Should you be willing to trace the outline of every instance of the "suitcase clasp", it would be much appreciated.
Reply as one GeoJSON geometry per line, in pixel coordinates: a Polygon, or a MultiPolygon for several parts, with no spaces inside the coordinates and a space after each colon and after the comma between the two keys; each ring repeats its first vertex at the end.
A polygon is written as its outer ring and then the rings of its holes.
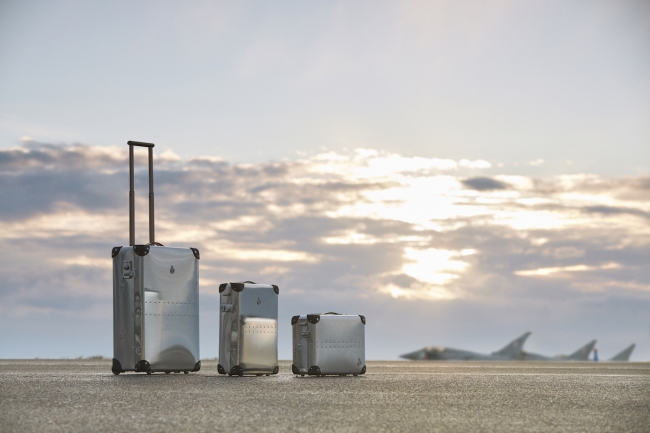
{"type": "Polygon", "coordinates": [[[123,278],[126,279],[130,279],[134,277],[134,272],[133,268],[132,261],[124,261],[123,264],[122,268],[123,272],[123,278]]]}
{"type": "Polygon", "coordinates": [[[308,331],[302,331],[301,333],[301,337],[304,338],[309,338],[310,336],[310,332],[308,331]]]}
{"type": "Polygon", "coordinates": [[[233,310],[233,305],[231,304],[221,304],[220,307],[220,311],[223,312],[232,312],[233,310]]]}

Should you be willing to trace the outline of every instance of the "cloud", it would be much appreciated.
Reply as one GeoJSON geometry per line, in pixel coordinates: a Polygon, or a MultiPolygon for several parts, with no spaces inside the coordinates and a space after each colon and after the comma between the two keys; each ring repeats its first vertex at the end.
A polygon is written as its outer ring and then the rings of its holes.
{"type": "Polygon", "coordinates": [[[491,178],[485,177],[476,177],[468,179],[462,181],[463,184],[468,187],[474,189],[478,191],[487,191],[492,190],[507,189],[508,185],[505,183],[491,178]]]}
{"type": "MultiPolygon", "coordinates": [[[[595,295],[608,297],[600,302],[613,303],[622,298],[650,306],[650,278],[645,271],[650,250],[649,208],[643,192],[650,190],[648,178],[609,178],[585,175],[538,179],[526,176],[482,176],[477,166],[446,160],[406,157],[364,148],[342,153],[326,152],[301,159],[251,164],[232,164],[213,156],[183,160],[171,151],[155,159],[156,240],[166,245],[198,247],[201,251],[201,296],[216,296],[219,282],[247,280],[272,282],[281,285],[288,307],[299,311],[329,309],[326,305],[369,308],[378,315],[390,308],[401,310],[428,305],[442,316],[474,304],[495,311],[524,308],[529,314],[518,319],[546,322],[546,305],[569,303],[589,305],[595,295]]],[[[92,316],[110,320],[112,291],[110,249],[128,240],[128,167],[126,150],[86,145],[56,145],[28,142],[20,148],[0,150],[0,234],[1,260],[0,311],[7,317],[62,315],[71,317],[92,316]]],[[[136,177],[137,241],[146,243],[146,161],[140,158],[136,177]]],[[[497,327],[504,325],[502,316],[485,317],[497,327]]],[[[425,309],[407,320],[422,320],[425,309]]],[[[584,318],[596,307],[584,307],[584,318]]],[[[559,322],[576,320],[568,315],[559,322]]]]}
{"type": "Polygon", "coordinates": [[[516,275],[527,276],[548,276],[553,274],[571,272],[582,272],[603,269],[621,269],[620,265],[616,263],[608,263],[600,266],[580,265],[576,265],[560,267],[543,268],[531,270],[522,270],[514,272],[516,275]]]}
{"type": "Polygon", "coordinates": [[[650,218],[650,212],[639,209],[619,207],[599,205],[594,206],[587,206],[582,209],[582,211],[588,213],[611,214],[626,214],[643,217],[644,218],[650,218]]]}

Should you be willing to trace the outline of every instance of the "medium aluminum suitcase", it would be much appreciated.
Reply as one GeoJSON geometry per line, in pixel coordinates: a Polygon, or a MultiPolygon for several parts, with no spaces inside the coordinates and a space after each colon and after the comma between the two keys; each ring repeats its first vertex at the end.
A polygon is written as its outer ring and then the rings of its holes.
{"type": "Polygon", "coordinates": [[[366,373],[365,354],[365,328],[366,320],[363,315],[347,315],[335,313],[323,313],[294,316],[291,320],[293,336],[293,358],[292,373],[303,376],[306,374],[318,376],[351,374],[355,376],[366,373]]]}
{"type": "Polygon", "coordinates": [[[278,301],[279,289],[277,285],[258,284],[247,281],[221,284],[219,288],[220,294],[220,315],[219,356],[218,373],[233,376],[242,376],[246,374],[263,375],[277,374],[279,370],[278,363],[278,342],[277,333],[278,301]]]}
{"type": "Polygon", "coordinates": [[[130,246],[114,247],[112,251],[113,263],[114,354],[112,372],[117,375],[125,371],[148,372],[184,372],[200,370],[199,347],[199,278],[198,269],[199,251],[195,248],[175,248],[165,247],[154,241],[153,144],[128,141],[130,152],[130,188],[129,197],[130,219],[130,246]],[[147,147],[149,154],[149,227],[150,243],[146,245],[135,245],[134,214],[133,146],[147,147]]]}

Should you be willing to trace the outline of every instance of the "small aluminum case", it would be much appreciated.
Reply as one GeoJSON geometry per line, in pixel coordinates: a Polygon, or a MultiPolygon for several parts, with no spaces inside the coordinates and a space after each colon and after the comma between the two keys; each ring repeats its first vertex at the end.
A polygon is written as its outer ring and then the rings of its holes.
{"type": "Polygon", "coordinates": [[[293,336],[293,358],[292,373],[303,376],[306,374],[318,376],[351,374],[355,376],[366,373],[365,354],[365,328],[366,320],[363,315],[349,315],[334,313],[323,313],[294,316],[291,320],[293,336]]]}
{"type": "Polygon", "coordinates": [[[220,315],[219,356],[218,373],[240,376],[245,374],[266,375],[277,374],[279,370],[278,363],[278,338],[277,329],[279,289],[277,285],[258,284],[249,281],[236,283],[225,283],[220,285],[220,315]]]}
{"type": "Polygon", "coordinates": [[[194,248],[177,248],[158,246],[136,245],[113,248],[114,354],[112,371],[115,375],[125,371],[147,372],[198,371],[200,367],[199,348],[199,282],[198,267],[199,251],[194,248]]]}

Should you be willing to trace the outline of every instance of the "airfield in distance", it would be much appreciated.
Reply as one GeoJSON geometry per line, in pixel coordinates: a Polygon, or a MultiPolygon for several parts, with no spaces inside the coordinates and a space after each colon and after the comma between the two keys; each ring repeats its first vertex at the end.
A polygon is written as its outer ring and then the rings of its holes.
{"type": "MultiPolygon", "coordinates": [[[[569,355],[564,355],[548,356],[527,352],[523,350],[524,344],[531,333],[527,332],[511,342],[501,349],[490,354],[482,354],[466,350],[443,347],[426,347],[416,351],[401,355],[399,357],[410,360],[437,360],[441,361],[454,360],[488,361],[585,361],[589,360],[589,356],[593,351],[594,355],[593,361],[598,361],[597,352],[595,348],[596,340],[593,340],[588,343],[569,355]]],[[[628,361],[636,344],[632,344],[607,361],[628,361]]]]}

